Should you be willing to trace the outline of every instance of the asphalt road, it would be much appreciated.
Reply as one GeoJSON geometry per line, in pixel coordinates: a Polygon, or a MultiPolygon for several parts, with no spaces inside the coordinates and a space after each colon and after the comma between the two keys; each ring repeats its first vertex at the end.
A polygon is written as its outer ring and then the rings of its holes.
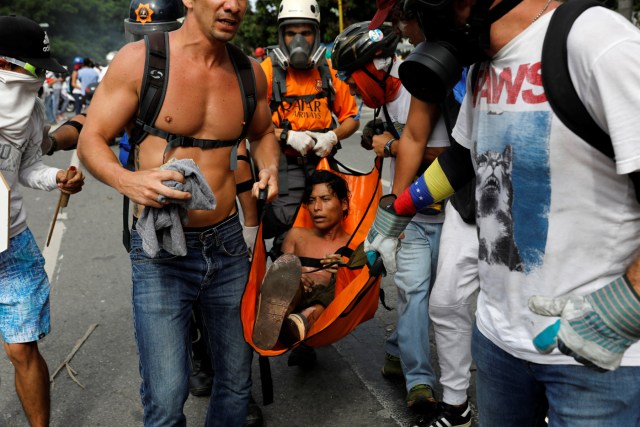
{"type": "MultiPolygon", "coordinates": [[[[52,426],[69,427],[100,426],[142,426],[142,409],[139,396],[138,362],[132,328],[130,268],[128,256],[121,242],[121,195],[88,175],[83,192],[73,196],[59,218],[50,247],[44,248],[50,223],[59,194],[24,189],[25,202],[29,213],[29,225],[44,253],[51,284],[52,333],[39,343],[51,373],[61,367],[52,385],[52,426]],[[62,362],[77,348],[67,367],[62,362]]],[[[359,326],[351,335],[332,345],[318,349],[319,362],[313,371],[287,367],[287,354],[271,359],[275,402],[262,408],[266,426],[407,426],[414,417],[405,407],[403,383],[385,381],[380,372],[384,356],[383,341],[394,328],[396,313],[380,307],[374,319],[359,326]]],[[[0,427],[28,426],[13,387],[13,370],[5,355],[0,357],[0,427]]],[[[360,147],[358,134],[343,143],[338,159],[363,171],[371,168],[374,156],[360,147]]],[[[203,425],[208,398],[189,397],[185,409],[189,425],[203,425]]],[[[65,169],[74,159],[74,152],[63,152],[44,159],[47,164],[65,169]]],[[[395,306],[395,292],[391,278],[385,278],[383,283],[390,306],[395,306]]],[[[254,358],[254,397],[261,402],[259,372],[254,358]]],[[[364,110],[362,124],[371,118],[371,110],[364,110]]]]}

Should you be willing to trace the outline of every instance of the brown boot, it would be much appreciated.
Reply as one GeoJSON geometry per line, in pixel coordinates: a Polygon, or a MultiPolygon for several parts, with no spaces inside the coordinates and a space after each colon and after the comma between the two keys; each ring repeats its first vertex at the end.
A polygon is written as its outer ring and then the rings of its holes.
{"type": "Polygon", "coordinates": [[[293,310],[298,303],[302,294],[300,282],[301,276],[301,263],[297,256],[290,254],[286,254],[279,257],[270,267],[266,273],[261,286],[260,291],[257,314],[253,332],[253,341],[256,346],[265,350],[270,350],[276,345],[284,320],[293,310]]]}

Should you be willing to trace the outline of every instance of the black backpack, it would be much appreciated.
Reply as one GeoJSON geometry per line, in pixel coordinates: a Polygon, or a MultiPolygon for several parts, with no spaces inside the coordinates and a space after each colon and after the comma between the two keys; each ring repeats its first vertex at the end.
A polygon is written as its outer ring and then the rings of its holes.
{"type": "MultiPolygon", "coordinates": [[[[131,147],[126,167],[132,168],[133,164],[135,146],[143,141],[150,134],[163,138],[167,140],[167,149],[178,146],[197,147],[204,149],[219,148],[232,146],[231,169],[235,169],[237,158],[237,146],[245,138],[256,108],[256,89],[255,78],[251,61],[239,48],[229,43],[225,44],[237,75],[243,100],[244,120],[243,128],[239,137],[234,140],[216,140],[200,139],[174,134],[155,128],[154,124],[158,116],[164,101],[169,75],[169,48],[168,33],[156,32],[145,36],[146,53],[144,75],[141,87],[139,108],[134,128],[131,133],[129,143],[131,147]]],[[[125,195],[123,205],[123,243],[126,249],[130,251],[130,232],[128,223],[129,211],[129,200],[125,195]]]]}

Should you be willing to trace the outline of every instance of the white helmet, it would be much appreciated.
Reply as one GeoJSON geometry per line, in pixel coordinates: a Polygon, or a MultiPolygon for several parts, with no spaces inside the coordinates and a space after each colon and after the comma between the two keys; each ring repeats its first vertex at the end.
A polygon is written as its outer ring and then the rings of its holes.
{"type": "Polygon", "coordinates": [[[282,0],[279,8],[278,17],[278,42],[280,52],[275,52],[279,59],[280,64],[286,68],[290,65],[295,68],[304,69],[313,67],[317,62],[319,57],[323,55],[324,49],[320,47],[320,9],[316,0],[282,0]],[[288,46],[284,42],[284,33],[285,27],[291,24],[308,24],[312,26],[315,32],[314,44],[310,46],[299,34],[288,46]],[[281,58],[278,54],[282,54],[281,58]]]}
{"type": "Polygon", "coordinates": [[[319,25],[320,23],[320,10],[316,0],[283,0],[280,5],[278,16],[278,24],[280,24],[282,20],[289,19],[306,19],[314,21],[319,25]]]}

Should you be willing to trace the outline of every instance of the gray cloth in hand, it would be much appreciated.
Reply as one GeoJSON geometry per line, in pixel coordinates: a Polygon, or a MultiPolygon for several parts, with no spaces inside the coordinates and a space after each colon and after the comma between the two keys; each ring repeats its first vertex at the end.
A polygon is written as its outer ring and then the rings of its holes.
{"type": "MultiPolygon", "coordinates": [[[[186,177],[184,183],[171,180],[163,181],[164,186],[191,193],[191,198],[187,200],[178,200],[170,199],[168,204],[161,208],[145,207],[142,214],[136,224],[136,229],[142,240],[142,247],[146,254],[153,258],[163,249],[174,255],[183,256],[187,254],[183,225],[188,222],[187,210],[214,210],[216,206],[216,199],[206,180],[195,163],[192,159],[185,159],[177,160],[173,159],[161,166],[161,169],[178,171],[186,177]]],[[[163,203],[167,201],[166,197],[160,196],[158,202],[163,203]]]]}

